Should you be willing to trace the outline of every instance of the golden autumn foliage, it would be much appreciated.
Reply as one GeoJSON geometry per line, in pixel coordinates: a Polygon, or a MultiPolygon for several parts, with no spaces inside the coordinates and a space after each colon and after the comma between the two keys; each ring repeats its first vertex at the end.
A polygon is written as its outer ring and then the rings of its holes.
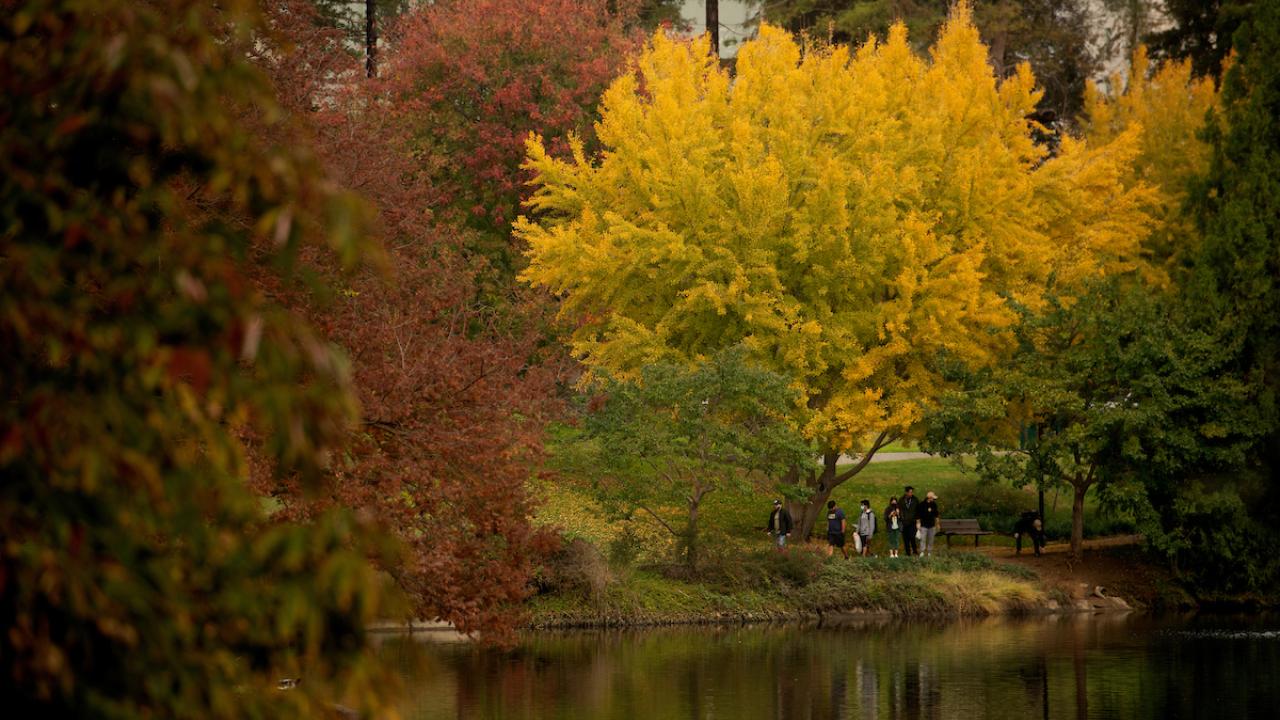
{"type": "Polygon", "coordinates": [[[732,80],[709,56],[705,39],[686,44],[658,33],[628,73],[615,81],[605,94],[597,134],[605,152],[587,158],[579,146],[569,162],[550,157],[540,139],[530,140],[527,167],[534,172],[533,219],[521,218],[515,232],[530,245],[523,279],[560,295],[563,315],[575,323],[571,348],[589,366],[625,376],[656,360],[700,360],[723,348],[744,343],[756,362],[789,377],[804,394],[798,421],[827,453],[861,449],[865,437],[883,430],[892,436],[907,432],[945,385],[941,368],[947,363],[991,363],[1007,341],[1001,330],[1013,322],[1010,299],[1035,305],[1050,277],[1060,284],[1133,266],[1148,227],[1149,189],[1128,181],[1140,136],[1131,128],[1099,147],[1066,138],[1056,158],[1035,144],[1027,119],[1040,94],[1029,66],[1002,82],[995,77],[966,5],[960,4],[926,59],[912,52],[903,26],[857,49],[799,45],[784,31],[767,25],[740,51],[732,80]]]}
{"type": "Polygon", "coordinates": [[[1152,200],[1148,211],[1155,220],[1154,228],[1144,245],[1143,257],[1158,274],[1157,280],[1167,280],[1163,272],[1181,259],[1194,243],[1194,224],[1183,211],[1190,181],[1208,172],[1211,147],[1199,136],[1208,112],[1220,105],[1213,78],[1192,76],[1191,61],[1166,62],[1153,70],[1145,48],[1141,46],[1132,58],[1128,79],[1117,73],[1108,80],[1109,94],[1092,82],[1086,87],[1083,130],[1089,143],[1107,144],[1126,132],[1138,131],[1139,150],[1126,183],[1131,186],[1143,183],[1152,189],[1152,200]]]}

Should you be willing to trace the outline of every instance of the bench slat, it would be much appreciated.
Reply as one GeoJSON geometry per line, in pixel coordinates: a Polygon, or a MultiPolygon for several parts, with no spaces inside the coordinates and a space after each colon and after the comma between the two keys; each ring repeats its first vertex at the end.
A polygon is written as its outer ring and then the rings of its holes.
{"type": "Polygon", "coordinates": [[[993,532],[981,530],[978,520],[974,519],[940,519],[938,532],[946,537],[948,546],[950,548],[951,536],[956,535],[973,536],[977,547],[980,536],[994,534],[993,532]]]}

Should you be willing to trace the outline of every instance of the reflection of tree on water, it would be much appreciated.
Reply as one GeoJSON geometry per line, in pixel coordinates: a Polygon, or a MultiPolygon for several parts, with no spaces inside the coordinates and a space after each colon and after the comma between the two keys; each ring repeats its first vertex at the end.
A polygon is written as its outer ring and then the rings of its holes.
{"type": "Polygon", "coordinates": [[[849,717],[848,712],[848,675],[847,664],[844,658],[835,658],[832,663],[829,670],[828,688],[826,713],[816,716],[820,718],[826,718],[830,720],[845,720],[849,717]]]}
{"type": "Polygon", "coordinates": [[[792,626],[537,635],[513,653],[483,652],[469,645],[425,647],[426,663],[409,667],[415,641],[384,646],[383,657],[404,666],[410,696],[401,714],[411,720],[557,718],[688,718],[762,720],[869,718],[899,720],[991,718],[995,720],[1067,719],[1087,716],[1135,718],[1198,717],[1271,717],[1280,702],[1280,685],[1269,680],[1280,673],[1280,643],[1273,638],[1254,642],[1165,637],[1150,618],[1082,616],[944,624],[901,623],[815,629],[792,626]]]}
{"type": "Polygon", "coordinates": [[[1075,703],[1077,720],[1088,720],[1088,696],[1087,671],[1085,657],[1086,643],[1084,623],[1076,622],[1073,631],[1072,656],[1075,684],[1075,703]]]}
{"type": "Polygon", "coordinates": [[[907,682],[908,694],[907,706],[912,712],[911,719],[934,720],[941,717],[941,704],[942,694],[938,675],[934,667],[928,662],[921,660],[915,664],[914,668],[909,668],[908,677],[912,679],[907,682]]]}

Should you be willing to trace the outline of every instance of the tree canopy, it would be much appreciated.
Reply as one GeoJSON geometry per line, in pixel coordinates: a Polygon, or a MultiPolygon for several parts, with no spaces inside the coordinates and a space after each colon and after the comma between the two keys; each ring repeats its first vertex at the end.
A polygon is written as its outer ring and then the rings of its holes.
{"type": "Polygon", "coordinates": [[[490,264],[496,277],[488,292],[506,293],[520,258],[510,245],[510,227],[526,194],[521,166],[524,140],[531,131],[544,135],[552,152],[567,152],[567,137],[571,132],[590,141],[598,97],[642,39],[635,29],[641,11],[660,14],[661,7],[613,0],[446,0],[421,5],[400,18],[388,32],[393,47],[382,66],[384,93],[410,131],[408,150],[417,161],[416,176],[431,192],[430,204],[434,215],[456,227],[469,229],[467,250],[490,264]]]}
{"type": "Polygon", "coordinates": [[[1139,133],[1139,151],[1124,182],[1130,187],[1145,186],[1153,191],[1148,209],[1154,221],[1150,236],[1144,242],[1142,256],[1151,279],[1164,284],[1186,264],[1198,246],[1198,232],[1186,207],[1194,184],[1208,170],[1211,150],[1202,133],[1210,110],[1218,107],[1219,99],[1213,78],[1194,78],[1190,61],[1166,61],[1153,69],[1145,48],[1139,48],[1132,58],[1127,75],[1113,74],[1109,79],[1107,92],[1091,81],[1086,91],[1081,123],[1083,136],[1092,144],[1107,144],[1128,130],[1139,133]]]}
{"type": "Polygon", "coordinates": [[[809,460],[811,450],[788,421],[795,393],[783,376],[748,365],[740,349],[730,348],[693,367],[665,362],[646,366],[635,381],[603,379],[590,388],[591,399],[578,431],[560,442],[557,454],[560,465],[592,475],[597,497],[612,511],[623,516],[642,511],[679,541],[689,568],[697,571],[699,546],[699,514],[703,498],[716,490],[749,488],[764,484],[799,463],[809,460]],[[672,517],[671,508],[683,509],[684,526],[672,517]]]}
{"type": "MultiPolygon", "coordinates": [[[[1071,118],[1080,108],[1086,80],[1096,71],[1098,62],[1090,42],[1088,5],[1080,0],[983,0],[973,3],[974,22],[988,46],[989,57],[999,78],[1015,72],[1019,63],[1030,62],[1044,91],[1037,105],[1040,110],[1052,110],[1058,117],[1071,118]]],[[[922,0],[769,0],[760,11],[765,21],[839,43],[863,44],[869,36],[885,37],[895,22],[905,24],[919,49],[924,49],[935,39],[947,16],[951,1],[922,0]]]]}
{"type": "Polygon", "coordinates": [[[944,386],[940,362],[988,363],[1006,342],[998,330],[1011,324],[1010,298],[1034,305],[1051,274],[1066,286],[1089,275],[1132,267],[1149,224],[1146,187],[1121,184],[1139,147],[1132,131],[1099,148],[1067,138],[1052,159],[1033,140],[1029,114],[1039,98],[1029,67],[1002,82],[994,76],[966,5],[959,5],[926,60],[911,52],[903,26],[853,52],[843,47],[801,47],[785,32],[768,26],[740,51],[733,83],[708,57],[700,41],[685,45],[658,33],[631,73],[616,80],[605,94],[598,136],[605,150],[597,159],[576,143],[572,161],[554,158],[540,139],[530,140],[528,167],[535,173],[534,218],[519,220],[515,232],[529,243],[529,266],[522,277],[561,296],[561,313],[575,322],[570,346],[586,364],[624,377],[655,361],[694,361],[741,342],[757,364],[786,376],[802,393],[796,421],[828,454],[861,449],[868,435],[906,433],[944,386]]]}

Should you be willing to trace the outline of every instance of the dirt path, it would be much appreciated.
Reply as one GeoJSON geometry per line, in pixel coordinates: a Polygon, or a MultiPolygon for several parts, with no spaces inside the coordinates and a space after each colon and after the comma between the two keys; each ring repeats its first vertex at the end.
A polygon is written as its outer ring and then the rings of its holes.
{"type": "Polygon", "coordinates": [[[1035,569],[1046,583],[1060,588],[1070,596],[1078,597],[1082,590],[1090,593],[1100,585],[1107,595],[1122,597],[1134,606],[1149,606],[1161,592],[1161,588],[1170,582],[1170,576],[1165,568],[1152,562],[1141,550],[1141,536],[1130,535],[1084,540],[1084,559],[1079,562],[1072,562],[1068,543],[1052,543],[1045,547],[1043,555],[1037,558],[1025,545],[1021,555],[1015,555],[1014,548],[999,546],[979,549],[982,553],[1004,562],[1011,562],[1035,569]]]}

